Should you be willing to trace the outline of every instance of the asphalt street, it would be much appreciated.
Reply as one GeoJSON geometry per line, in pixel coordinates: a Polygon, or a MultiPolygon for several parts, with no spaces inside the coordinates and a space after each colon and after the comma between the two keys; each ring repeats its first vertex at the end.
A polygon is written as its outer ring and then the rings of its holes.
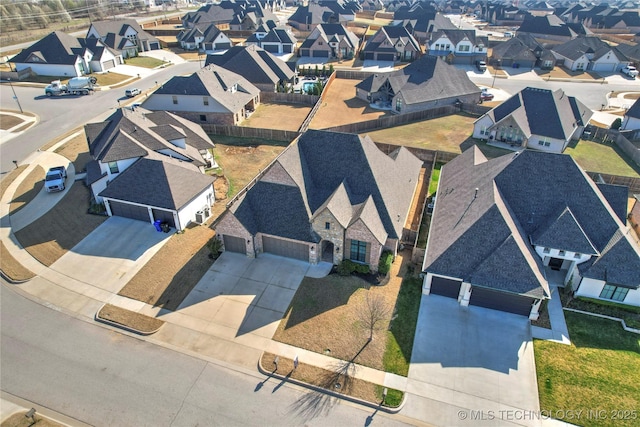
{"type": "Polygon", "coordinates": [[[292,425],[321,426],[332,425],[355,426],[359,425],[398,426],[406,425],[399,418],[354,405],[251,372],[245,372],[222,366],[149,343],[99,325],[80,320],[27,299],[3,282],[0,288],[0,369],[0,382],[2,391],[52,409],[85,423],[98,426],[197,426],[275,426],[292,425]]]}
{"type": "MultiPolygon", "coordinates": [[[[98,91],[89,96],[68,96],[47,98],[44,94],[45,89],[12,85],[23,110],[36,114],[39,118],[39,123],[19,136],[0,145],[0,173],[5,173],[14,167],[13,160],[21,162],[30,154],[53,139],[61,136],[75,128],[94,121],[102,120],[118,106],[118,100],[122,101],[126,100],[124,93],[127,87],[136,87],[142,90],[152,88],[156,83],[161,84],[175,75],[190,74],[198,70],[201,65],[197,62],[188,62],[181,64],[177,64],[161,70],[151,76],[135,81],[124,87],[110,90],[98,91]]],[[[13,98],[12,87],[7,83],[0,85],[0,96],[1,108],[18,110],[18,105],[13,98]]]]}

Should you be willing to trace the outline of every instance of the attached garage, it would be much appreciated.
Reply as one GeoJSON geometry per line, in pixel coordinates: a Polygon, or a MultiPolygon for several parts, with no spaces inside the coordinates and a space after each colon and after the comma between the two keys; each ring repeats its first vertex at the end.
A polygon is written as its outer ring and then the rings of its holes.
{"type": "Polygon", "coordinates": [[[377,60],[380,61],[394,61],[394,59],[395,55],[392,53],[385,53],[383,54],[381,53],[377,55],[377,60]]]}
{"type": "Polygon", "coordinates": [[[169,211],[162,210],[156,209],[152,209],[152,212],[154,220],[159,220],[163,222],[168,224],[171,227],[176,228],[173,212],[169,211]]]}
{"type": "Polygon", "coordinates": [[[616,71],[617,65],[619,64],[615,63],[595,63],[593,69],[595,71],[599,71],[612,72],[616,71]]]}
{"type": "Polygon", "coordinates": [[[308,49],[301,49],[300,52],[300,56],[308,56],[306,57],[310,56],[310,50],[308,49]]]}
{"type": "Polygon", "coordinates": [[[223,235],[223,239],[224,247],[225,251],[241,253],[246,253],[246,247],[244,238],[233,236],[227,235],[223,235]]]}
{"type": "Polygon", "coordinates": [[[264,50],[271,53],[278,53],[279,49],[279,46],[274,44],[267,44],[263,45],[264,50]]]}
{"type": "Polygon", "coordinates": [[[147,222],[151,222],[150,219],[147,207],[120,202],[112,200],[109,200],[109,205],[113,216],[120,216],[128,218],[147,222]]]}
{"type": "Polygon", "coordinates": [[[150,50],[160,50],[161,48],[161,46],[159,42],[151,42],[149,45],[150,50]]]}
{"type": "Polygon", "coordinates": [[[110,60],[109,60],[102,62],[102,71],[105,71],[111,68],[115,67],[115,61],[116,60],[112,59],[110,60]]]}
{"type": "Polygon", "coordinates": [[[472,287],[470,305],[472,305],[512,313],[525,316],[529,316],[534,300],[533,298],[486,288],[478,287],[472,287]]]}
{"type": "Polygon", "coordinates": [[[374,60],[374,52],[365,52],[364,55],[364,60],[374,60]]]}
{"type": "Polygon", "coordinates": [[[329,51],[321,50],[314,50],[312,53],[312,57],[323,57],[328,58],[329,56],[329,51]]]}
{"type": "Polygon", "coordinates": [[[431,283],[430,294],[433,294],[457,299],[459,294],[462,282],[456,280],[433,276],[431,283]]]}
{"type": "Polygon", "coordinates": [[[292,51],[292,45],[288,45],[287,44],[283,45],[283,52],[286,53],[291,53],[292,51]]]}
{"type": "Polygon", "coordinates": [[[214,46],[214,50],[224,50],[229,49],[231,48],[231,44],[229,42],[225,42],[223,43],[216,43],[214,46]]]}
{"type": "Polygon", "coordinates": [[[309,246],[305,244],[277,238],[274,237],[262,236],[263,250],[266,253],[270,253],[281,256],[302,260],[308,262],[309,260],[309,246]]]}

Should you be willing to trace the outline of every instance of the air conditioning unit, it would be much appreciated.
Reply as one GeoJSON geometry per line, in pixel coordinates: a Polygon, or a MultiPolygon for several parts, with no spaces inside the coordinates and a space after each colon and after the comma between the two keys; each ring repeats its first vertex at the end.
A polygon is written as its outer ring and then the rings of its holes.
{"type": "Polygon", "coordinates": [[[211,207],[207,206],[203,209],[204,216],[206,220],[207,219],[209,218],[211,214],[210,208],[211,207]]]}
{"type": "Polygon", "coordinates": [[[197,211],[195,215],[195,222],[201,224],[205,223],[206,217],[203,210],[200,211],[197,211]]]}

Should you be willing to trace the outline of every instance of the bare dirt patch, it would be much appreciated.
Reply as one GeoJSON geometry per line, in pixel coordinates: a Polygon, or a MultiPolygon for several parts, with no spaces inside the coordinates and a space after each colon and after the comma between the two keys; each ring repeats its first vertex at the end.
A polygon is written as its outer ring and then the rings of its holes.
{"type": "Polygon", "coordinates": [[[12,128],[22,123],[24,121],[20,118],[12,115],[6,114],[1,114],[0,112],[0,129],[5,130],[11,129],[12,128]]]}
{"type": "Polygon", "coordinates": [[[19,185],[16,190],[10,203],[9,213],[13,214],[17,212],[29,203],[42,189],[44,185],[45,170],[40,166],[36,166],[19,185]]]}
{"type": "Polygon", "coordinates": [[[67,142],[59,148],[55,150],[55,153],[59,154],[70,160],[74,165],[76,173],[80,173],[85,171],[87,163],[89,163],[92,159],[88,147],[86,137],[83,130],[80,134],[67,142]]]}
{"type": "Polygon", "coordinates": [[[551,70],[534,70],[538,75],[543,78],[560,78],[565,79],[588,80],[597,80],[603,78],[598,73],[590,71],[574,71],[567,69],[563,67],[556,66],[551,70]]]}
{"type": "Polygon", "coordinates": [[[57,205],[37,220],[15,233],[16,238],[20,243],[30,254],[44,265],[49,266],[57,260],[105,221],[107,217],[88,214],[87,210],[89,206],[90,190],[80,183],[74,183],[68,192],[57,205]]]}
{"type": "Polygon", "coordinates": [[[33,427],[31,426],[40,427],[64,427],[65,425],[43,417],[37,414],[38,413],[34,414],[34,418],[35,422],[32,421],[32,419],[26,416],[27,412],[23,411],[12,415],[1,424],[2,427],[33,427]]]}
{"type": "Polygon", "coordinates": [[[243,121],[241,126],[270,129],[274,129],[292,131],[297,131],[311,110],[310,106],[299,104],[268,104],[264,103],[259,105],[249,118],[243,121]]]}
{"type": "Polygon", "coordinates": [[[8,251],[4,243],[0,240],[0,269],[4,275],[13,281],[20,282],[28,280],[36,276],[35,274],[21,265],[8,251]]]}
{"type": "Polygon", "coordinates": [[[109,304],[105,304],[101,310],[97,314],[98,318],[119,324],[131,328],[144,334],[150,334],[156,332],[165,322],[158,319],[128,310],[109,304]]]}
{"type": "Polygon", "coordinates": [[[356,91],[355,87],[361,80],[339,79],[334,79],[330,85],[325,90],[323,102],[310,124],[310,129],[323,129],[335,126],[376,119],[383,116],[391,114],[388,112],[374,109],[369,106],[369,103],[356,97],[356,91]]]}

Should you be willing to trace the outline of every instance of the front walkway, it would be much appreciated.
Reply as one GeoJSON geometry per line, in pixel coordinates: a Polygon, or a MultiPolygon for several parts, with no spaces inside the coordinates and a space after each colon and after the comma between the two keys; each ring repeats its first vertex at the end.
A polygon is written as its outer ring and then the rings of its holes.
{"type": "Polygon", "coordinates": [[[568,330],[565,319],[558,287],[550,283],[551,298],[547,303],[547,309],[551,325],[551,329],[534,326],[532,326],[532,334],[534,338],[552,341],[563,344],[570,345],[571,343],[568,330]]]}

